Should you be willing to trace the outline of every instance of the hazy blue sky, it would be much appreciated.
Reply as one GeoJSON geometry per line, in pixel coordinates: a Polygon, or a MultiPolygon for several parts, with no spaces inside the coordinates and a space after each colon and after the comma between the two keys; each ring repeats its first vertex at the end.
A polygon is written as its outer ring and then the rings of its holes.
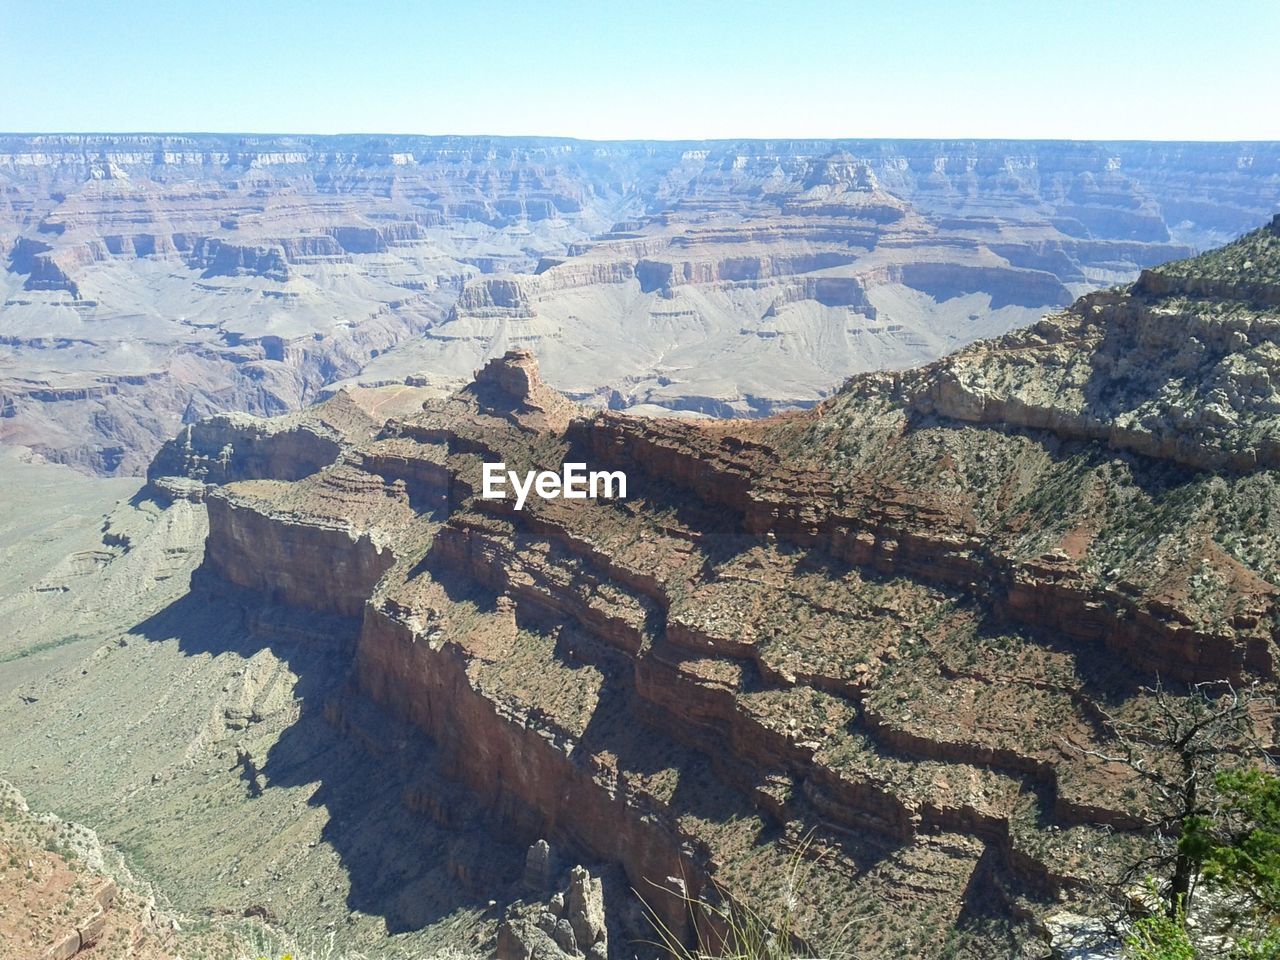
{"type": "Polygon", "coordinates": [[[289,2],[105,0],[0,0],[0,59],[8,84],[0,103],[0,130],[481,133],[566,135],[586,138],[849,137],[931,137],[1280,139],[1280,0],[1022,0],[886,0],[882,2],[635,0],[628,2],[289,2]]]}

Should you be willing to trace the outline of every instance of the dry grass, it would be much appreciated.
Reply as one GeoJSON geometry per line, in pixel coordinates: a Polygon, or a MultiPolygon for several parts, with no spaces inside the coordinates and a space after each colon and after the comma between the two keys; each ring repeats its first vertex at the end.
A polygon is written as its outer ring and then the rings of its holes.
{"type": "MultiPolygon", "coordinates": [[[[823,858],[811,856],[813,844],[811,835],[803,840],[792,854],[785,881],[775,901],[758,909],[728,900],[715,890],[716,903],[705,897],[691,897],[683,880],[672,880],[671,886],[657,888],[683,902],[688,912],[695,942],[691,945],[667,924],[644,897],[637,892],[657,937],[651,944],[677,960],[799,960],[815,956],[813,945],[805,942],[797,935],[797,916],[802,893],[823,858]]],[[[820,953],[824,960],[858,960],[851,951],[834,945],[846,940],[850,929],[866,918],[850,919],[840,930],[832,932],[820,953]]]]}

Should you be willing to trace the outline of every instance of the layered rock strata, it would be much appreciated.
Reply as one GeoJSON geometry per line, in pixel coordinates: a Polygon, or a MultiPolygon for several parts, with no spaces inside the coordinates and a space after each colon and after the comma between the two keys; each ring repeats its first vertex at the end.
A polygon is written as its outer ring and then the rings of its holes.
{"type": "MultiPolygon", "coordinates": [[[[692,938],[686,898],[728,898],[764,912],[790,902],[800,935],[816,950],[848,945],[867,955],[940,956],[982,909],[1032,922],[1138,856],[1156,807],[1140,780],[1105,762],[1113,718],[1140,718],[1151,703],[1143,684],[1229,680],[1275,690],[1280,498],[1268,440],[1273,430],[1269,290],[1280,236],[1272,226],[1205,258],[1167,266],[1128,290],[1091,295],[1029,329],[976,345],[918,371],[857,377],[816,410],[767,420],[686,423],[580,411],[547,387],[526,351],[487,364],[463,392],[387,418],[349,396],[309,415],[332,431],[333,460],[292,481],[263,477],[273,460],[257,446],[229,453],[218,485],[206,487],[211,524],[205,564],[210,572],[283,601],[361,620],[353,661],[361,692],[436,742],[447,777],[466,786],[514,838],[544,838],[620,868],[664,923],[692,938]],[[628,473],[626,500],[530,499],[523,508],[478,497],[482,462],[500,460],[519,472],[575,460],[628,473]],[[1234,270],[1236,279],[1210,296],[1209,279],[1234,270]],[[1204,412],[1217,406],[1225,419],[1208,428],[1204,412]]],[[[215,421],[191,433],[212,451],[228,428],[215,421]]],[[[1259,734],[1271,737],[1275,717],[1259,715],[1259,734]]]]}
{"type": "Polygon", "coordinates": [[[308,405],[334,384],[379,385],[425,375],[442,397],[464,384],[473,368],[513,347],[534,347],[552,384],[593,406],[755,416],[816,403],[849,373],[910,367],[1026,323],[1089,289],[1130,280],[1141,270],[1261,224],[1280,200],[1277,145],[838,141],[679,143],[588,143],[547,138],[49,135],[0,138],[0,440],[97,473],[139,475],[162,442],[206,415],[231,410],[271,416],[308,405]]]}

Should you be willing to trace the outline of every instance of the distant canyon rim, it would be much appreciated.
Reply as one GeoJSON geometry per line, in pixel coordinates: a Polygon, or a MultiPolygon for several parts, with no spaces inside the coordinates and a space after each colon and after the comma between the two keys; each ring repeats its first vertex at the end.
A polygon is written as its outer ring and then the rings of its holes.
{"type": "Polygon", "coordinates": [[[591,142],[547,138],[0,134],[0,440],[95,474],[139,476],[162,443],[205,415],[229,410],[274,415],[300,408],[346,385],[408,384],[444,397],[510,347],[532,349],[548,382],[576,402],[641,413],[752,417],[814,404],[855,372],[910,367],[1027,323],[1091,290],[1132,280],[1141,269],[1221,243],[1266,221],[1280,204],[1280,144],[1003,141],[821,141],[591,142]]]}
{"type": "MultiPolygon", "coordinates": [[[[636,892],[687,942],[699,922],[681,895],[789,913],[808,956],[1037,960],[1068,955],[1101,909],[1095,891],[1159,842],[1159,790],[1113,764],[1115,723],[1148,723],[1155,685],[1229,681],[1275,704],[1280,666],[1280,144],[878,141],[619,143],[485,137],[0,136],[0,692],[0,819],[0,957],[13,936],[88,960],[117,942],[194,960],[266,955],[634,960],[655,931],[636,892]],[[627,484],[595,498],[541,495],[581,484],[596,469],[627,484]],[[502,465],[507,497],[487,496],[489,466],[502,465]],[[91,896],[61,904],[73,874],[91,896]],[[45,899],[21,903],[39,875],[45,899]]],[[[1274,745],[1280,721],[1268,707],[1253,732],[1274,745]]],[[[1175,758],[1149,743],[1151,770],[1175,758]]]]}

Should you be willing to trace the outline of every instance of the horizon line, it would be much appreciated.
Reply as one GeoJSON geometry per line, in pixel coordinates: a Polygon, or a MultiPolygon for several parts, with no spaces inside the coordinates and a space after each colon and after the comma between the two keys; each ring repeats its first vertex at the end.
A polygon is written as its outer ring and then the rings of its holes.
{"type": "Polygon", "coordinates": [[[957,135],[912,136],[804,135],[705,137],[614,137],[594,138],[558,134],[512,133],[428,133],[349,131],[322,133],[302,131],[188,130],[138,130],[56,130],[0,131],[0,137],[12,138],[59,137],[163,137],[356,138],[478,139],[499,140],[541,140],[591,144],[653,143],[658,144],[710,144],[790,142],[983,142],[1106,144],[1209,144],[1280,145],[1280,138],[1126,137],[971,136],[957,135]]]}

